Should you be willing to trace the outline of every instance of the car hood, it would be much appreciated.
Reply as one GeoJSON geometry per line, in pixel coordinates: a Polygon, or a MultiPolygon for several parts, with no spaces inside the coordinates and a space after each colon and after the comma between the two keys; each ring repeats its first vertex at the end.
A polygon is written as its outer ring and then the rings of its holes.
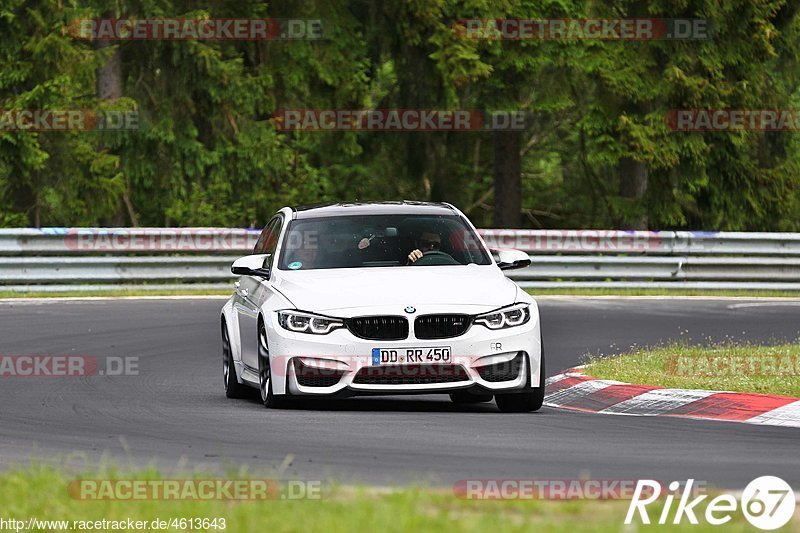
{"type": "Polygon", "coordinates": [[[330,269],[291,272],[281,270],[274,286],[299,309],[316,312],[333,312],[362,307],[386,307],[403,309],[407,306],[422,308],[460,307],[471,312],[482,312],[513,303],[516,296],[517,286],[495,266],[466,265],[468,266],[389,267],[330,269]]]}

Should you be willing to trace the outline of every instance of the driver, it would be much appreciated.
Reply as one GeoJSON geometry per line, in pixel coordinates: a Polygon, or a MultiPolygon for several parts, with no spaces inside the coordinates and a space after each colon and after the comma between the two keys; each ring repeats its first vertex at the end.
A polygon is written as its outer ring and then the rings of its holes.
{"type": "Polygon", "coordinates": [[[432,231],[426,230],[421,232],[415,242],[415,249],[410,252],[408,256],[409,264],[413,263],[422,257],[424,252],[433,251],[440,251],[442,239],[440,235],[432,231]]]}

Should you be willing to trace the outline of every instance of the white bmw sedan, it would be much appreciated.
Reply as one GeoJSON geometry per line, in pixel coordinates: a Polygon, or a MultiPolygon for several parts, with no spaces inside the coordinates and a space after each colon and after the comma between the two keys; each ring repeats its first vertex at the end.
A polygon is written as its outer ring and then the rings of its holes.
{"type": "Polygon", "coordinates": [[[235,293],[223,306],[221,317],[225,390],[228,397],[244,397],[250,387],[259,389],[266,407],[284,407],[296,398],[445,393],[456,403],[490,402],[494,397],[501,412],[528,412],[540,409],[544,394],[544,361],[538,308],[535,300],[504,275],[502,270],[529,266],[528,254],[515,250],[497,250],[494,257],[467,218],[450,204],[411,202],[381,202],[280,209],[264,229],[252,254],[236,260],[231,271],[238,276],[235,293]]]}

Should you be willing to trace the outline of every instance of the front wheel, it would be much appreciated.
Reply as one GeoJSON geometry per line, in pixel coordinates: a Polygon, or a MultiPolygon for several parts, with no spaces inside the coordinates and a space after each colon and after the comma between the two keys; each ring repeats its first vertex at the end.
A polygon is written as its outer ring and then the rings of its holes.
{"type": "Polygon", "coordinates": [[[269,408],[282,408],[286,406],[287,400],[282,396],[277,396],[273,393],[272,382],[273,384],[266,330],[263,323],[259,326],[258,351],[259,375],[259,386],[262,404],[269,408]]]}
{"type": "Polygon", "coordinates": [[[545,390],[545,361],[544,348],[542,343],[541,347],[540,370],[540,382],[538,387],[534,388],[527,388],[525,392],[508,394],[498,394],[495,396],[497,405],[501,412],[516,413],[539,411],[543,403],[545,390]]]}

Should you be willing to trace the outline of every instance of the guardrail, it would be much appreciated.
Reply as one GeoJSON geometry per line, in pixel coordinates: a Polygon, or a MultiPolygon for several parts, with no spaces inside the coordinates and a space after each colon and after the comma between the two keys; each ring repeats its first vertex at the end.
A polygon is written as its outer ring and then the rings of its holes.
{"type": "MultiPolygon", "coordinates": [[[[769,233],[584,230],[488,230],[478,230],[490,248],[519,248],[531,254],[532,264],[529,268],[508,272],[511,278],[528,287],[665,287],[800,290],[800,233],[769,233]]],[[[44,228],[40,229],[0,229],[0,290],[51,290],[108,288],[126,284],[148,284],[138,288],[162,288],[167,285],[180,287],[190,283],[202,288],[228,287],[233,277],[229,269],[234,259],[251,251],[260,234],[259,230],[218,228],[44,228]]]]}

